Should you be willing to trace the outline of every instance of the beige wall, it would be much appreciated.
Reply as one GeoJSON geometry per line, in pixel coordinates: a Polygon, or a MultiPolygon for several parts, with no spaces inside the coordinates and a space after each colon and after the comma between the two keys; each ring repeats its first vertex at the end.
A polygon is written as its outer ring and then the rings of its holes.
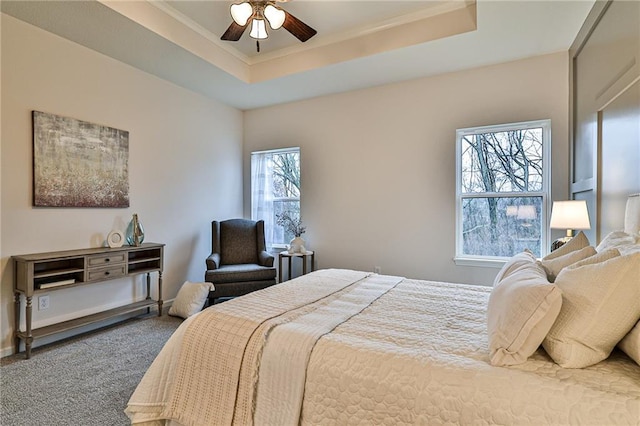
{"type": "MultiPolygon", "coordinates": [[[[184,280],[203,280],[204,260],[210,251],[210,220],[242,215],[242,112],[188,91],[3,14],[1,32],[2,94],[0,249],[1,257],[1,347],[4,355],[10,350],[13,312],[11,255],[100,246],[111,229],[124,230],[133,212],[138,213],[146,231],[146,241],[166,243],[164,285],[164,299],[173,299],[184,280]],[[130,209],[33,208],[31,198],[32,184],[31,110],[54,113],[130,131],[129,161],[130,209]]],[[[51,308],[45,311],[34,310],[34,326],[122,304],[143,297],[143,277],[49,292],[51,308]]]]}
{"type": "Polygon", "coordinates": [[[455,130],[459,128],[548,118],[552,120],[553,199],[566,199],[568,189],[568,54],[564,52],[520,61],[298,102],[245,112],[244,179],[245,215],[250,211],[249,156],[251,151],[293,146],[301,146],[302,178],[302,217],[308,229],[305,235],[309,248],[317,251],[318,267],[339,267],[368,270],[380,265],[383,273],[417,278],[490,285],[497,270],[490,268],[456,266],[453,261],[455,246],[455,130]]]}

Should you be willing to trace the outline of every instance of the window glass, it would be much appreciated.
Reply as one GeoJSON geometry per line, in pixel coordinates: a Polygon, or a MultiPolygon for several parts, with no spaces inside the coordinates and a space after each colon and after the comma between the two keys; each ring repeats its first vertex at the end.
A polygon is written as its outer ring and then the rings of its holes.
{"type": "Polygon", "coordinates": [[[528,248],[540,257],[541,235],[542,197],[507,197],[501,198],[487,197],[485,198],[463,198],[462,202],[463,232],[463,251],[464,255],[478,256],[509,257],[528,248]]]}
{"type": "Polygon", "coordinates": [[[463,193],[476,192],[501,192],[542,191],[542,162],[542,127],[537,128],[465,135],[462,140],[462,189],[463,193]]]}
{"type": "Polygon", "coordinates": [[[295,220],[300,220],[300,148],[290,148],[270,151],[254,152],[251,157],[252,169],[251,181],[252,187],[252,220],[265,220],[265,237],[268,248],[284,248],[294,236],[278,223],[278,218],[285,214],[295,220]]]}

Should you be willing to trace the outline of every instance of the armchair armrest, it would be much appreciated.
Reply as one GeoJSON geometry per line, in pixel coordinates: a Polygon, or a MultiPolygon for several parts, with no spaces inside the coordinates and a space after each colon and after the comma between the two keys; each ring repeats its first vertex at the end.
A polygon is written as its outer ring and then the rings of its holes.
{"type": "Polygon", "coordinates": [[[220,264],[220,254],[218,253],[212,253],[206,260],[207,270],[213,270],[218,269],[218,268],[220,264]]]}
{"type": "Polygon", "coordinates": [[[263,266],[269,267],[273,267],[274,260],[274,256],[273,256],[266,251],[261,251],[259,254],[258,260],[260,265],[263,266]]]}

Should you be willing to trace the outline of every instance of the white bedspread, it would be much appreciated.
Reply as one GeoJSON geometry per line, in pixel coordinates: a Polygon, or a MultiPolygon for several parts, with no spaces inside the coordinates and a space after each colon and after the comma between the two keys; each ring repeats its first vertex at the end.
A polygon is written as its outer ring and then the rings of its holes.
{"type": "Polygon", "coordinates": [[[134,423],[199,425],[220,424],[350,424],[640,424],[640,367],[623,354],[616,352],[606,361],[585,369],[563,369],[552,362],[542,349],[524,364],[508,368],[494,367],[489,364],[486,329],[486,307],[490,288],[413,280],[382,279],[363,273],[330,270],[316,272],[284,284],[209,309],[184,323],[156,359],[131,399],[127,411],[134,423]],[[313,295],[312,307],[298,307],[258,323],[254,330],[260,338],[250,339],[234,390],[216,385],[228,379],[211,382],[206,390],[209,365],[186,354],[191,351],[185,343],[195,322],[203,322],[201,333],[207,333],[205,324],[224,331],[224,319],[239,307],[265,313],[262,300],[282,300],[276,293],[290,294],[292,286],[313,295]],[[182,409],[171,400],[178,382],[183,380],[185,365],[193,372],[183,388],[193,388],[192,397],[182,409]],[[237,399],[228,412],[210,413],[216,401],[237,399]],[[283,360],[278,358],[278,347],[283,349],[283,360]],[[324,312],[329,319],[328,323],[319,317],[324,312]],[[213,417],[204,422],[203,412],[213,417]],[[334,277],[343,283],[331,285],[334,277]],[[173,404],[177,411],[166,409],[173,404]],[[292,387],[285,386],[290,378],[292,387]]]}

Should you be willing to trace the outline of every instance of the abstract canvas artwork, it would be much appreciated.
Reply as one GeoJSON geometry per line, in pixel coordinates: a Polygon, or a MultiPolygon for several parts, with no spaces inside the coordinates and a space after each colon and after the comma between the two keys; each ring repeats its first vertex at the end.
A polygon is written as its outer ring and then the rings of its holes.
{"type": "Polygon", "coordinates": [[[75,119],[37,111],[33,111],[33,205],[40,207],[107,207],[118,208],[129,207],[128,154],[129,132],[75,119]]]}

